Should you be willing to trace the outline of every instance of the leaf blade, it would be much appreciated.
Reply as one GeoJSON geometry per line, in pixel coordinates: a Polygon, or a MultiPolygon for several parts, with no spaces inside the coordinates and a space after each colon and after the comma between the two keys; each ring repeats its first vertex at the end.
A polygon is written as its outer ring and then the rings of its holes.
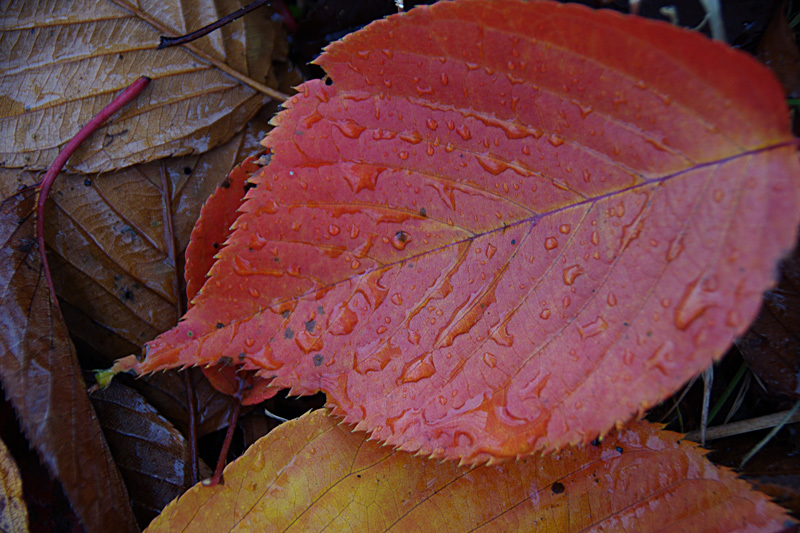
{"type": "Polygon", "coordinates": [[[483,63],[473,64],[464,40],[475,35],[446,18],[453,13],[471,21],[473,2],[455,2],[413,11],[414,16],[389,18],[333,46],[320,62],[333,73],[333,86],[309,81],[278,117],[265,143],[275,152],[271,164],[251,180],[259,187],[249,194],[230,239],[195,306],[178,327],[148,344],[147,360],[136,368],[145,372],[167,365],[209,364],[225,349],[241,353],[268,378],[300,395],[322,390],[346,421],[401,449],[470,462],[517,456],[591,440],[669,395],[684,381],[720,356],[756,313],[762,291],[773,282],[773,263],[793,244],[798,220],[798,169],[778,84],[753,60],[715,44],[682,65],[683,85],[668,77],[673,93],[662,94],[664,81],[652,73],[642,89],[637,73],[651,68],[653,58],[675,58],[671,48],[695,47],[706,39],[666,26],[547,2],[482,4],[481,28],[500,24],[492,40],[484,28],[477,41],[510,52],[515,67],[498,68],[509,57],[486,52],[483,63]],[[633,40],[640,46],[599,74],[594,63],[599,52],[583,45],[633,40]],[[441,61],[430,59],[426,34],[451,39],[452,52],[441,61]],[[561,47],[571,16],[588,20],[586,33],[561,47]],[[508,20],[529,21],[545,35],[509,34],[508,20]],[[716,99],[700,106],[686,101],[699,84],[697,76],[716,99]],[[426,60],[382,44],[382,40],[403,38],[403,46],[421,48],[426,60]],[[526,60],[529,79],[516,82],[510,74],[526,60]],[[485,19],[493,8],[519,14],[485,19]],[[597,92],[572,90],[591,83],[598,82],[597,92]],[[766,99],[751,102],[745,97],[750,89],[766,99]],[[231,328],[211,328],[222,315],[231,328]],[[739,122],[730,106],[755,122],[739,122]],[[754,87],[742,86],[741,79],[761,79],[754,87]],[[514,88],[522,94],[514,109],[514,88]]]}
{"type": "Polygon", "coordinates": [[[703,452],[674,433],[663,432],[655,425],[640,421],[605,440],[600,446],[573,449],[554,456],[530,458],[497,466],[460,468],[451,463],[438,463],[388,449],[349,431],[319,410],[277,427],[225,470],[226,485],[210,489],[197,486],[169,505],[147,531],[185,530],[198,531],[212,524],[217,530],[260,529],[338,530],[349,527],[372,531],[431,528],[469,530],[482,526],[499,530],[540,528],[549,531],[579,531],[590,527],[647,531],[672,526],[689,532],[713,526],[721,531],[749,528],[778,529],[786,523],[786,513],[725,469],[716,469],[703,456],[703,452]],[[590,494],[605,494],[599,500],[590,494]]]}

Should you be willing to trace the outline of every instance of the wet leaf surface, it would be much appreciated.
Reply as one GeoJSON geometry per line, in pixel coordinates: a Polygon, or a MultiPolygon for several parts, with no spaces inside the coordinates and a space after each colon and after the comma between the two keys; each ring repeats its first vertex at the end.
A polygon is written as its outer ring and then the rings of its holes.
{"type": "Polygon", "coordinates": [[[364,531],[472,530],[478,528],[498,530],[582,531],[586,529],[648,531],[662,530],[699,531],[778,530],[790,521],[784,511],[734,476],[731,471],[714,467],[692,443],[679,441],[679,435],[640,421],[607,437],[600,445],[575,448],[541,458],[533,457],[493,466],[458,468],[454,463],[426,460],[367,441],[363,433],[354,433],[320,410],[279,426],[225,470],[225,486],[195,487],[165,509],[147,531],[228,531],[235,530],[309,531],[354,529],[364,531]]]}
{"type": "Polygon", "coordinates": [[[128,502],[128,495],[104,439],[85,391],[86,387],[66,328],[53,304],[43,276],[34,228],[36,194],[31,188],[17,191],[0,183],[0,293],[3,299],[3,319],[0,325],[0,379],[5,396],[13,405],[27,440],[34,447],[53,476],[60,480],[75,510],[88,530],[136,531],[137,527],[128,502]]]}
{"type": "MultiPolygon", "coordinates": [[[[116,381],[108,388],[94,393],[91,398],[110,448],[128,489],[139,524],[144,527],[172,500],[179,496],[192,485],[188,443],[178,430],[158,413],[139,393],[116,381]]],[[[205,479],[211,475],[211,470],[201,460],[200,467],[200,476],[205,479]]]]}
{"type": "Polygon", "coordinates": [[[334,83],[309,82],[292,98],[265,142],[275,154],[270,165],[256,175],[234,232],[184,322],[148,345],[145,363],[125,362],[145,372],[172,366],[215,363],[221,356],[244,358],[277,388],[290,387],[295,395],[324,391],[335,412],[382,441],[422,454],[478,462],[589,441],[666,397],[722,354],[756,314],[762,292],[771,284],[775,261],[794,244],[798,219],[798,167],[780,85],[754,60],[701,36],[666,25],[577,6],[509,1],[487,5],[467,1],[441,4],[382,21],[329,47],[319,61],[334,83]]]}
{"type": "MultiPolygon", "coordinates": [[[[71,168],[84,172],[100,172],[168,156],[202,152],[228,141],[258,110],[268,98],[179,47],[155,51],[161,33],[137,14],[138,9],[181,34],[203,26],[241,6],[233,0],[206,0],[199,2],[136,3],[127,1],[85,0],[67,3],[40,1],[10,4],[0,15],[0,40],[3,53],[0,86],[0,161],[4,167],[46,168],[66,142],[119,91],[144,74],[155,80],[138,101],[93,135],[70,162],[71,168]]],[[[284,61],[288,48],[282,27],[262,11],[238,21],[195,43],[205,52],[260,83],[278,86],[272,63],[284,61]]]]}

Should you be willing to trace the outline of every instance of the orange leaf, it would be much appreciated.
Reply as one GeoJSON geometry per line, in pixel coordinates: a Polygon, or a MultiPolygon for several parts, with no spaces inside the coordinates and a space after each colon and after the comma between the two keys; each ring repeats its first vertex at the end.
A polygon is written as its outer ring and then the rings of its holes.
{"type": "Polygon", "coordinates": [[[726,469],[713,466],[695,445],[646,422],[637,422],[604,440],[601,444],[497,466],[459,468],[453,462],[443,463],[422,459],[366,441],[363,434],[353,433],[320,410],[282,425],[253,445],[246,454],[225,469],[226,484],[210,488],[197,485],[166,508],[147,531],[281,531],[290,528],[297,531],[344,530],[371,531],[466,531],[481,527],[502,531],[582,531],[589,528],[614,531],[698,531],[777,530],[792,523],[784,511],[726,469]]]}
{"type": "Polygon", "coordinates": [[[573,5],[540,2],[466,0],[440,3],[381,21],[330,46],[319,60],[334,83],[309,82],[292,98],[265,142],[275,152],[271,164],[251,179],[256,185],[195,306],[177,327],[148,344],[144,363],[129,359],[116,366],[146,372],[174,366],[215,363],[222,354],[261,369],[260,375],[298,395],[323,390],[337,414],[383,441],[407,450],[470,462],[517,456],[591,440],[664,398],[722,354],[756,314],[763,291],[773,283],[775,261],[792,246],[800,216],[800,172],[781,89],[766,69],[749,57],[699,35],[667,25],[573,5]]]}

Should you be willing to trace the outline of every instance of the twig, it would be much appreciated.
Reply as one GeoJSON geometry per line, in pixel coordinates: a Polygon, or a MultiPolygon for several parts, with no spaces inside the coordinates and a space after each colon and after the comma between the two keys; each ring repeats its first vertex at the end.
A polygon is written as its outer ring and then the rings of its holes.
{"type": "Polygon", "coordinates": [[[39,186],[39,197],[37,203],[37,218],[36,223],[38,244],[45,276],[55,307],[60,311],[45,250],[44,231],[44,219],[45,203],[51,188],[56,178],[68,160],[82,143],[105,122],[118,111],[137,97],[147,86],[151,80],[146,77],[141,77],[115,98],[85,125],[63,148],[49,168],[39,186]]]}
{"type": "Polygon", "coordinates": [[[706,440],[706,433],[708,422],[708,418],[710,402],[710,395],[713,384],[714,374],[713,365],[711,365],[703,372],[704,390],[701,418],[700,441],[704,447],[706,440]]]}
{"type": "MultiPolygon", "coordinates": [[[[289,96],[258,82],[247,76],[237,71],[218,59],[203,51],[203,50],[191,43],[187,43],[182,45],[186,49],[199,58],[209,63],[223,72],[228,75],[253,89],[281,102],[288,100],[289,96]]],[[[143,20],[158,30],[160,33],[174,36],[174,33],[167,27],[159,21],[146,13],[122,0],[111,0],[117,5],[143,20]]]]}
{"type": "Polygon", "coordinates": [[[787,424],[790,419],[797,414],[798,408],[800,408],[800,400],[798,400],[792,408],[786,414],[776,426],[760,441],[756,445],[742,460],[738,469],[742,469],[746,463],[768,443],[783,426],[787,424]]]}
{"type": "MultiPolygon", "coordinates": [[[[728,424],[707,428],[706,433],[706,440],[709,441],[750,432],[761,430],[775,426],[785,419],[788,415],[789,417],[785,423],[791,423],[800,422],[800,413],[795,413],[793,415],[791,410],[728,424]]],[[[696,442],[700,442],[700,430],[685,434],[684,439],[696,442]]]]}
{"type": "Polygon", "coordinates": [[[156,49],[159,50],[173,46],[185,44],[204,36],[221,27],[237,19],[258,8],[271,3],[267,0],[257,0],[237,10],[202,28],[184,35],[176,37],[172,37],[161,35],[160,42],[156,49]]]}

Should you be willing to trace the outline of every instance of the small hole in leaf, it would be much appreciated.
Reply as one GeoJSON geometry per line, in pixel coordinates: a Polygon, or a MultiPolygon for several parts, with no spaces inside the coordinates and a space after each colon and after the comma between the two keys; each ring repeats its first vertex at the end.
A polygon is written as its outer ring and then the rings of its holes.
{"type": "Polygon", "coordinates": [[[564,492],[565,492],[565,487],[562,483],[558,482],[554,482],[551,488],[553,493],[556,494],[560,494],[564,492]]]}
{"type": "Polygon", "coordinates": [[[330,77],[326,77],[325,80],[325,84],[326,86],[330,86],[333,85],[333,81],[330,77]]]}
{"type": "Polygon", "coordinates": [[[188,175],[192,173],[192,169],[189,167],[184,167],[183,172],[186,175],[188,175]]]}
{"type": "Polygon", "coordinates": [[[93,183],[91,179],[90,178],[86,178],[83,183],[84,183],[84,185],[88,187],[93,185],[93,183]]]}
{"type": "Polygon", "coordinates": [[[225,178],[221,184],[220,185],[221,187],[226,189],[230,187],[230,182],[229,178],[225,178]]]}

